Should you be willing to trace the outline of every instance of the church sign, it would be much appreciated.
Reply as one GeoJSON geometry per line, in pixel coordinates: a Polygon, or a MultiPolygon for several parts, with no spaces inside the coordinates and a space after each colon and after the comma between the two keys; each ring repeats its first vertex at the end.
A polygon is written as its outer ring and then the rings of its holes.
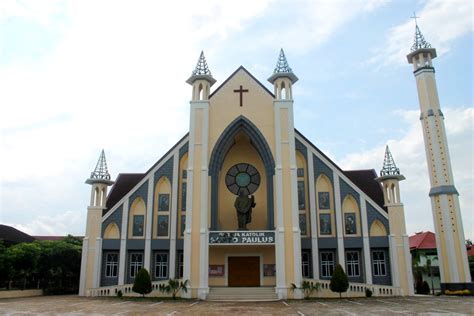
{"type": "Polygon", "coordinates": [[[209,233],[209,244],[214,245],[234,245],[257,244],[275,244],[275,233],[272,231],[221,231],[217,232],[215,231],[209,233]]]}

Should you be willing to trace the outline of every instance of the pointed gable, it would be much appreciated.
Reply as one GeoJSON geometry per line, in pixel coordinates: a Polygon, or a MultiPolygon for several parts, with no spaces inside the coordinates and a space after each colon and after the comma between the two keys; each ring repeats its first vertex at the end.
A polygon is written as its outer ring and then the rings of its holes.
{"type": "Polygon", "coordinates": [[[215,144],[225,129],[238,117],[243,116],[259,128],[259,130],[267,141],[272,151],[274,152],[274,105],[273,107],[274,96],[269,90],[242,66],[241,66],[210,95],[209,120],[209,151],[211,152],[215,144]]]}

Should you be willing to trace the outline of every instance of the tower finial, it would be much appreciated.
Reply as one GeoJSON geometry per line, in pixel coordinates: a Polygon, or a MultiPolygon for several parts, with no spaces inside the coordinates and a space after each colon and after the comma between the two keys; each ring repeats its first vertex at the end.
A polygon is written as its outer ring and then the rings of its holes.
{"type": "Polygon", "coordinates": [[[384,160],[382,170],[380,171],[380,175],[381,177],[386,176],[396,176],[400,175],[400,171],[399,168],[397,168],[389,148],[388,144],[386,147],[384,160]]]}
{"type": "Polygon", "coordinates": [[[281,48],[277,62],[276,66],[272,75],[272,76],[267,80],[273,84],[276,79],[280,77],[287,77],[292,81],[290,82],[295,83],[298,79],[298,77],[294,74],[287,61],[286,57],[284,53],[283,48],[281,48]]]}
{"type": "Polygon", "coordinates": [[[415,35],[414,42],[411,48],[411,52],[415,52],[419,49],[426,49],[431,48],[431,44],[430,44],[426,41],[419,28],[417,22],[417,18],[420,18],[416,15],[415,11],[412,18],[415,20],[415,35]]]}
{"type": "Polygon", "coordinates": [[[209,68],[203,52],[202,50],[201,53],[195,68],[192,72],[191,76],[186,82],[190,84],[192,84],[195,80],[200,79],[204,79],[208,81],[213,85],[216,81],[212,76],[211,72],[209,68]]]}
{"type": "Polygon", "coordinates": [[[109,179],[111,179],[110,175],[108,171],[105,154],[104,150],[102,149],[99,159],[94,170],[91,174],[89,179],[85,182],[90,184],[97,183],[102,183],[111,184],[114,182],[109,179]]]}

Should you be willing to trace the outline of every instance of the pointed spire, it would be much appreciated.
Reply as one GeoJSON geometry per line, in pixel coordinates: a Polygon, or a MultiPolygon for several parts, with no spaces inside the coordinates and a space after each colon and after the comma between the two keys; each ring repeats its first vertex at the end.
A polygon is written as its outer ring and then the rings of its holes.
{"type": "Polygon", "coordinates": [[[114,182],[109,179],[111,179],[110,175],[108,171],[105,154],[104,150],[102,149],[99,159],[94,170],[91,174],[89,179],[87,179],[86,183],[90,184],[97,183],[105,183],[110,185],[114,182]]]}
{"type": "Polygon", "coordinates": [[[203,51],[202,50],[199,58],[195,69],[192,73],[193,76],[198,75],[207,75],[212,76],[212,75],[207,64],[203,51]]]}
{"type": "Polygon", "coordinates": [[[272,75],[272,76],[267,80],[273,84],[276,79],[280,77],[288,77],[291,81],[293,83],[297,81],[298,77],[294,74],[287,61],[286,57],[282,48],[281,48],[277,62],[276,66],[272,75]]]}
{"type": "Polygon", "coordinates": [[[283,50],[281,47],[280,53],[276,66],[274,70],[274,73],[291,73],[292,71],[292,69],[290,68],[283,50]]]}
{"type": "Polygon", "coordinates": [[[191,76],[186,82],[192,85],[195,80],[200,79],[204,79],[210,82],[212,86],[216,81],[212,76],[211,72],[209,68],[203,52],[202,50],[201,53],[195,68],[192,72],[191,76]]]}
{"type": "Polygon", "coordinates": [[[419,28],[417,24],[416,22],[416,26],[414,42],[411,48],[411,52],[414,52],[420,49],[426,49],[431,48],[431,44],[426,41],[419,28]]]}
{"type": "Polygon", "coordinates": [[[391,153],[387,144],[386,148],[382,171],[381,169],[380,174],[381,177],[386,176],[396,176],[400,175],[400,171],[399,168],[397,168],[391,153]]]}

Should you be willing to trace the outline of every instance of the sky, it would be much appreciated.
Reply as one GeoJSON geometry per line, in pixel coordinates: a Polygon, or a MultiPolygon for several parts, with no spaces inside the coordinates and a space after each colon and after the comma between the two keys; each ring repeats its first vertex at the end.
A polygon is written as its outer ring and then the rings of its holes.
{"type": "Polygon", "coordinates": [[[101,150],[105,149],[109,170],[113,179],[121,172],[145,172],[188,131],[191,88],[185,83],[203,49],[217,87],[241,64],[267,87],[273,90],[267,80],[275,66],[280,48],[284,49],[289,63],[299,80],[293,88],[295,127],[343,169],[381,169],[387,143],[395,160],[406,180],[400,183],[408,234],[434,229],[429,196],[429,181],[419,115],[419,106],[412,66],[405,60],[414,39],[415,23],[411,17],[416,10],[419,26],[426,39],[437,51],[438,57],[434,60],[439,98],[444,115],[456,188],[459,192],[465,237],[474,240],[474,161],[473,48],[474,6],[471,0],[405,0],[221,1],[217,0],[185,1],[22,1],[1,0],[0,5],[0,223],[13,226],[32,235],[83,235],[91,187],[84,183],[94,168],[101,150]]]}

